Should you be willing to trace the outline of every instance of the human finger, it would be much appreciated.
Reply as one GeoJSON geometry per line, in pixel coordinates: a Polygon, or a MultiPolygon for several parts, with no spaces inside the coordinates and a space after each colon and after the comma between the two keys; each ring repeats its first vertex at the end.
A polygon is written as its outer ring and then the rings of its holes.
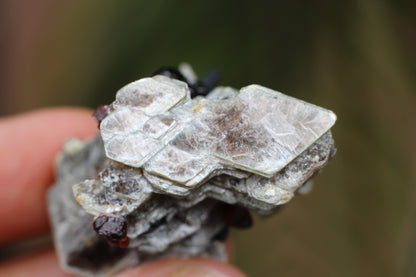
{"type": "MultiPolygon", "coordinates": [[[[246,275],[232,265],[219,261],[203,258],[170,258],[153,261],[137,267],[129,269],[115,276],[118,277],[131,277],[135,276],[146,277],[188,277],[192,276],[205,277],[244,277],[246,275]]],[[[50,277],[69,277],[74,275],[64,272],[60,267],[55,253],[51,248],[22,255],[2,263],[0,263],[0,276],[8,276],[13,277],[17,276],[50,277]]]]}
{"type": "Polygon", "coordinates": [[[242,277],[246,276],[245,274],[235,267],[227,263],[205,258],[170,258],[150,262],[138,267],[133,268],[116,275],[118,277],[135,277],[139,276],[152,277],[193,277],[197,276],[200,277],[242,277]]]}
{"type": "Polygon", "coordinates": [[[36,251],[22,255],[6,261],[0,264],[0,276],[16,277],[20,276],[43,277],[66,277],[75,276],[68,273],[63,272],[59,265],[58,261],[54,252],[52,249],[43,249],[45,250],[36,251]]]}
{"type": "Polygon", "coordinates": [[[53,167],[55,156],[60,150],[64,141],[69,137],[87,138],[96,134],[97,128],[89,110],[77,108],[55,108],[36,111],[0,119],[0,151],[1,155],[0,178],[0,217],[2,221],[0,232],[0,245],[19,239],[44,233],[48,230],[48,222],[46,208],[46,191],[53,180],[54,172],[53,167]]]}

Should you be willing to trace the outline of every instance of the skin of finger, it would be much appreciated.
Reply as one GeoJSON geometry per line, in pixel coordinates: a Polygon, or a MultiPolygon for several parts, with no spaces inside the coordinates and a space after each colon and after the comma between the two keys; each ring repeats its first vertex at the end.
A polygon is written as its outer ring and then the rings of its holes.
{"type": "MultiPolygon", "coordinates": [[[[160,276],[174,276],[178,277],[195,276],[230,276],[235,277],[246,276],[239,270],[229,264],[213,260],[202,258],[172,258],[148,262],[141,266],[133,268],[121,273],[116,276],[141,276],[145,277],[160,276]]],[[[59,264],[54,250],[49,247],[45,249],[33,250],[7,260],[0,262],[0,276],[20,276],[24,277],[29,276],[54,276],[58,277],[63,276],[68,277],[73,275],[69,273],[63,272],[59,264]]],[[[227,249],[230,249],[230,241],[226,242],[227,249]]]]}
{"type": "MultiPolygon", "coordinates": [[[[213,260],[201,258],[183,259],[185,258],[173,258],[150,262],[138,267],[133,268],[121,273],[117,276],[121,277],[138,276],[150,277],[155,276],[180,276],[184,277],[189,276],[231,276],[235,277],[246,276],[239,270],[229,264],[213,260]]],[[[54,249],[44,249],[32,251],[7,260],[0,263],[0,276],[25,276],[75,276],[71,274],[63,272],[59,264],[54,249]]],[[[230,253],[231,245],[230,241],[226,241],[227,252],[230,253]]]]}
{"type": "Polygon", "coordinates": [[[29,276],[34,277],[66,277],[75,276],[68,273],[63,272],[59,265],[58,261],[54,252],[52,249],[45,249],[31,252],[12,259],[2,263],[0,263],[0,276],[17,277],[25,277],[29,276]]]}
{"type": "Polygon", "coordinates": [[[0,217],[2,221],[0,232],[0,246],[23,238],[37,235],[45,232],[49,229],[46,207],[46,191],[53,182],[55,156],[62,148],[63,142],[70,137],[87,138],[97,134],[97,125],[91,115],[92,111],[79,108],[57,108],[36,111],[0,119],[0,158],[1,162],[0,171],[0,217]]]}
{"type": "MultiPolygon", "coordinates": [[[[141,266],[133,268],[116,275],[118,277],[131,277],[135,276],[146,277],[187,277],[191,276],[206,277],[244,277],[246,275],[236,268],[229,264],[204,258],[173,258],[169,259],[165,259],[149,262],[141,266]]],[[[24,277],[29,276],[37,277],[38,276],[47,277],[51,276],[56,277],[69,277],[74,275],[62,271],[60,267],[54,251],[50,249],[33,251],[7,261],[0,264],[0,276],[8,276],[15,277],[20,276],[24,277]]]]}
{"type": "Polygon", "coordinates": [[[245,274],[230,264],[214,260],[203,258],[173,258],[169,259],[163,259],[147,263],[143,265],[126,271],[115,276],[120,277],[132,277],[136,276],[155,277],[190,277],[194,276],[203,277],[245,277],[245,274]]]}

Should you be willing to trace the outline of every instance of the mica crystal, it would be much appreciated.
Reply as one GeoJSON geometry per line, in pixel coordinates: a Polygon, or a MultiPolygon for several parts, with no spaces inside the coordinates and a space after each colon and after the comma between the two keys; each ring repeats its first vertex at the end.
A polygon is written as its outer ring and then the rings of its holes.
{"type": "Polygon", "coordinates": [[[106,276],[131,266],[153,259],[170,256],[205,256],[223,260],[226,256],[223,240],[228,232],[228,226],[247,227],[252,223],[246,208],[261,214],[270,214],[281,205],[287,203],[306,182],[325,165],[336,151],[330,130],[336,120],[335,113],[259,85],[251,85],[238,90],[228,87],[215,87],[208,95],[191,98],[190,83],[160,75],[132,82],[119,90],[113,103],[100,113],[100,133],[97,138],[84,142],[73,139],[67,142],[57,161],[57,182],[51,190],[49,200],[56,245],[62,266],[69,271],[87,276],[106,276]],[[95,217],[104,222],[126,222],[127,234],[126,241],[130,241],[127,248],[116,247],[94,232],[93,224],[95,217]]]}

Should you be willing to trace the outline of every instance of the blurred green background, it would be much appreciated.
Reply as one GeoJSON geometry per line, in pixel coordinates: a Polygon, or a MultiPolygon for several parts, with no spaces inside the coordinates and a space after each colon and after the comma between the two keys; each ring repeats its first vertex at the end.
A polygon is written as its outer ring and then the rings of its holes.
{"type": "Polygon", "coordinates": [[[297,197],[276,216],[256,219],[255,227],[250,230],[232,232],[235,248],[235,264],[250,276],[416,276],[416,26],[416,2],[384,0],[316,1],[192,1],[188,0],[168,1],[113,1],[1,0],[1,44],[0,115],[8,115],[43,107],[62,105],[94,106],[111,102],[117,89],[129,82],[149,75],[162,65],[176,65],[182,61],[189,62],[200,76],[214,66],[223,70],[222,84],[237,87],[258,83],[335,111],[338,121],[333,131],[338,148],[338,154],[315,180],[315,188],[310,195],[297,197]]]}

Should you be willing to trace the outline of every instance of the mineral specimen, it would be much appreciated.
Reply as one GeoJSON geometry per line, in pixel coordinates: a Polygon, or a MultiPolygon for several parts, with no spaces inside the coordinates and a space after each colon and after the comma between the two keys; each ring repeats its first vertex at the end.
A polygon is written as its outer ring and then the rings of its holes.
{"type": "Polygon", "coordinates": [[[238,90],[228,87],[212,87],[194,79],[188,68],[162,75],[141,79],[129,84],[118,91],[114,102],[108,106],[101,106],[96,113],[101,135],[85,143],[75,139],[68,140],[57,161],[57,182],[50,192],[50,213],[54,229],[55,243],[63,267],[71,272],[87,276],[107,276],[126,268],[153,259],[170,256],[205,256],[224,260],[226,255],[223,243],[230,227],[250,227],[252,222],[247,208],[262,214],[269,214],[291,199],[302,186],[329,161],[336,151],[330,130],[337,117],[330,111],[258,85],[251,85],[238,90]]]}

